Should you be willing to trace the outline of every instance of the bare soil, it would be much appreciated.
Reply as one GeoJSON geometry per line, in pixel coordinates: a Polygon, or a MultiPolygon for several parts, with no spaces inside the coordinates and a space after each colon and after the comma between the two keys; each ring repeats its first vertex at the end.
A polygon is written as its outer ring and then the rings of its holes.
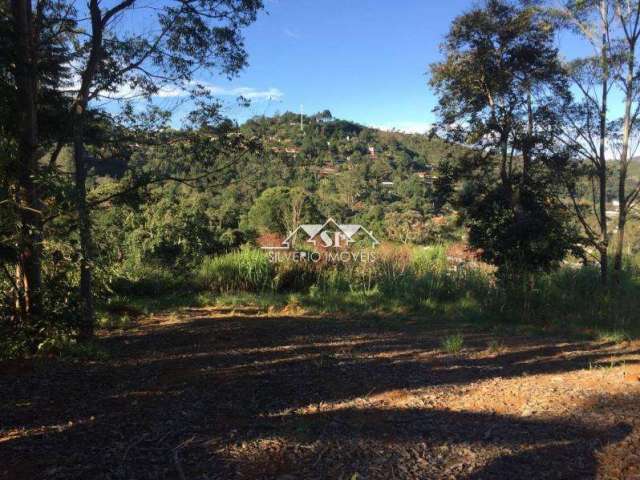
{"type": "Polygon", "coordinates": [[[99,342],[112,354],[106,361],[43,360],[0,365],[0,478],[5,479],[420,479],[640,479],[640,344],[578,341],[560,337],[500,337],[471,328],[451,328],[422,319],[346,318],[267,314],[250,310],[231,312],[194,309],[146,318],[132,330],[101,335],[99,342]],[[456,355],[440,351],[441,339],[454,332],[464,333],[464,349],[456,355]]]}

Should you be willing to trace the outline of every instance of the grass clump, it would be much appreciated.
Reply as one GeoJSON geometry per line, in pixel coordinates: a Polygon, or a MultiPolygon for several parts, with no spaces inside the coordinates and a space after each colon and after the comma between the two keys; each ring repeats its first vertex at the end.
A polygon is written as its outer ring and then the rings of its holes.
{"type": "Polygon", "coordinates": [[[254,249],[244,249],[216,257],[206,257],[203,261],[198,273],[198,280],[200,285],[207,290],[219,293],[244,292],[262,292],[271,288],[274,275],[274,267],[264,252],[254,249]]]}
{"type": "Polygon", "coordinates": [[[110,358],[108,353],[94,342],[80,342],[75,338],[69,335],[60,334],[51,336],[39,344],[37,350],[38,354],[48,356],[54,356],[63,359],[95,360],[100,361],[110,358]]]}
{"type": "Polygon", "coordinates": [[[622,343],[630,340],[630,336],[625,331],[619,330],[600,330],[596,332],[596,339],[598,342],[609,343],[622,343]]]}
{"type": "Polygon", "coordinates": [[[134,324],[134,320],[130,316],[126,314],[121,315],[117,315],[105,314],[107,315],[100,316],[97,321],[99,327],[103,329],[110,330],[122,330],[131,328],[134,324]]]}
{"type": "Polygon", "coordinates": [[[441,347],[446,353],[453,354],[459,353],[462,349],[464,344],[464,338],[462,334],[458,333],[456,334],[450,335],[444,338],[441,343],[441,347]]]}
{"type": "Polygon", "coordinates": [[[502,341],[497,339],[494,339],[489,342],[487,347],[489,352],[492,353],[498,353],[504,350],[505,349],[505,345],[502,341]]]}

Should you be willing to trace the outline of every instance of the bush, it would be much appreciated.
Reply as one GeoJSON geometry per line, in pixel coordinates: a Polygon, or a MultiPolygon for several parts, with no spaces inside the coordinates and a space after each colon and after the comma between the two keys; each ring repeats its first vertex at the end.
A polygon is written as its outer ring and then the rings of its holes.
{"type": "Polygon", "coordinates": [[[260,292],[271,289],[275,273],[275,269],[264,252],[253,249],[244,249],[216,257],[206,257],[203,261],[198,273],[198,283],[203,287],[211,291],[218,293],[243,292],[260,292]]]}
{"type": "MultiPolygon", "coordinates": [[[[80,323],[80,305],[77,288],[74,284],[76,279],[64,268],[57,269],[43,269],[42,307],[43,314],[33,318],[28,322],[21,321],[15,307],[16,301],[11,292],[10,288],[5,288],[0,295],[0,359],[7,359],[21,357],[36,353],[39,349],[39,345],[55,337],[74,337],[80,323]]],[[[0,288],[5,286],[0,282],[0,288]]]]}
{"type": "Polygon", "coordinates": [[[317,283],[319,276],[319,269],[316,264],[308,262],[301,262],[287,261],[275,265],[275,274],[272,285],[273,290],[277,292],[307,292],[311,286],[317,283]]]}
{"type": "Polygon", "coordinates": [[[112,292],[120,295],[141,296],[152,296],[170,293],[187,287],[193,288],[193,283],[187,276],[176,271],[176,269],[154,264],[141,264],[129,268],[122,274],[117,276],[110,281],[109,287],[112,292]]]}

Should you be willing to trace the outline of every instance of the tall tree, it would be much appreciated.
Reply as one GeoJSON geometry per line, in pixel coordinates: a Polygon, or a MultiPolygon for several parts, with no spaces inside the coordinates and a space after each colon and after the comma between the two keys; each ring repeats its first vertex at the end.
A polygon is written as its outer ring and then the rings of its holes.
{"type": "Polygon", "coordinates": [[[463,172],[468,186],[461,198],[470,222],[470,244],[483,249],[485,259],[497,264],[503,272],[533,271],[548,268],[564,257],[572,243],[558,204],[552,200],[551,187],[554,182],[545,166],[545,158],[549,154],[550,134],[557,126],[556,104],[564,104],[569,97],[566,79],[558,59],[552,26],[538,9],[502,0],[487,0],[481,7],[475,8],[455,19],[443,47],[444,61],[431,66],[431,84],[438,95],[439,133],[454,142],[474,146],[468,152],[464,167],[456,170],[463,172]]]}
{"type": "Polygon", "coordinates": [[[42,229],[41,204],[36,189],[35,181],[37,174],[38,125],[37,112],[37,84],[38,74],[37,39],[36,24],[30,0],[12,0],[11,7],[14,24],[15,44],[16,51],[15,62],[16,111],[18,119],[19,131],[17,141],[17,187],[15,197],[20,219],[19,252],[16,279],[22,317],[39,315],[41,311],[40,297],[41,293],[41,233],[42,229]]]}
{"type": "Polygon", "coordinates": [[[640,182],[636,183],[627,193],[628,171],[629,165],[632,159],[632,136],[637,126],[638,117],[640,110],[638,81],[640,73],[636,53],[637,45],[640,38],[640,1],[634,0],[614,0],[614,10],[620,36],[619,40],[613,45],[621,66],[620,71],[616,78],[624,96],[624,110],[621,125],[621,141],[619,155],[618,199],[619,203],[618,229],[614,255],[614,268],[615,280],[619,283],[623,255],[627,218],[630,210],[636,202],[640,193],[640,182]]]}
{"type": "Polygon", "coordinates": [[[149,31],[126,33],[117,28],[117,21],[125,16],[140,15],[136,0],[123,0],[108,8],[103,7],[98,0],[90,0],[88,6],[88,39],[79,46],[77,62],[80,66],[80,84],[71,109],[73,117],[73,143],[78,223],[80,242],[80,290],[83,306],[83,325],[80,336],[87,337],[93,335],[92,246],[90,211],[87,202],[87,171],[86,132],[89,102],[103,94],[113,94],[125,84],[141,95],[150,96],[169,85],[178,85],[186,88],[193,87],[193,74],[199,69],[219,71],[229,76],[234,75],[246,65],[247,57],[241,34],[242,29],[254,21],[262,5],[262,0],[172,0],[159,7],[143,7],[154,11],[157,33],[149,36],[149,31]]]}
{"type": "Polygon", "coordinates": [[[574,104],[567,109],[563,129],[558,136],[561,143],[568,147],[572,157],[563,176],[567,185],[573,208],[586,236],[588,243],[598,251],[602,284],[608,284],[609,257],[608,253],[609,243],[608,223],[606,214],[608,169],[607,160],[607,143],[609,131],[608,111],[609,107],[609,96],[614,80],[612,69],[611,44],[611,28],[613,17],[611,0],[570,0],[560,9],[554,8],[550,11],[567,26],[588,41],[594,50],[593,56],[571,62],[568,66],[571,78],[579,95],[574,104]],[[580,171],[588,178],[591,191],[591,209],[586,209],[580,200],[579,192],[576,187],[575,171],[580,171]],[[589,210],[595,218],[595,224],[589,220],[589,210]]]}
{"type": "Polygon", "coordinates": [[[43,199],[47,187],[39,161],[46,154],[52,159],[59,154],[60,148],[51,150],[51,146],[64,134],[65,116],[61,111],[65,106],[65,95],[59,90],[69,76],[65,65],[69,59],[65,45],[73,24],[68,17],[73,8],[60,0],[42,0],[35,3],[27,0],[12,0],[0,3],[1,24],[0,31],[0,49],[2,94],[2,105],[0,129],[8,144],[14,142],[16,151],[15,160],[5,163],[3,170],[9,185],[4,201],[13,205],[17,213],[17,224],[15,240],[17,251],[15,280],[13,284],[21,318],[27,323],[32,323],[42,312],[42,279],[43,199]]]}

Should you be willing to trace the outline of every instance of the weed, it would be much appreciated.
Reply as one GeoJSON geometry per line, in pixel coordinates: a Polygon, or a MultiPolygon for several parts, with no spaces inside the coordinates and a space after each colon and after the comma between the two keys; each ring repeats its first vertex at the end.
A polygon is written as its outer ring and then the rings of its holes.
{"type": "Polygon", "coordinates": [[[108,330],[116,330],[127,329],[132,327],[134,323],[131,317],[127,314],[121,315],[111,315],[107,314],[102,316],[98,318],[98,327],[108,330]]]}
{"type": "Polygon", "coordinates": [[[505,349],[505,345],[500,340],[496,339],[492,340],[488,343],[488,348],[489,352],[493,353],[497,353],[502,351],[505,349]]]}
{"type": "Polygon", "coordinates": [[[198,276],[200,285],[211,291],[219,293],[242,292],[261,292],[270,288],[274,277],[274,268],[264,252],[252,249],[245,249],[216,257],[206,257],[201,266],[198,276]]]}
{"type": "Polygon", "coordinates": [[[598,342],[609,343],[614,343],[616,344],[625,342],[630,340],[630,336],[626,332],[619,330],[601,330],[596,332],[596,339],[598,342]]]}
{"type": "Polygon", "coordinates": [[[450,335],[444,338],[441,343],[441,346],[444,351],[450,354],[454,354],[458,353],[462,350],[464,343],[464,338],[462,334],[458,333],[456,334],[450,335]]]}
{"type": "Polygon", "coordinates": [[[96,344],[91,342],[79,342],[74,338],[65,334],[57,334],[46,339],[38,345],[38,353],[45,355],[53,355],[63,359],[103,360],[108,358],[107,352],[96,344]]]}

